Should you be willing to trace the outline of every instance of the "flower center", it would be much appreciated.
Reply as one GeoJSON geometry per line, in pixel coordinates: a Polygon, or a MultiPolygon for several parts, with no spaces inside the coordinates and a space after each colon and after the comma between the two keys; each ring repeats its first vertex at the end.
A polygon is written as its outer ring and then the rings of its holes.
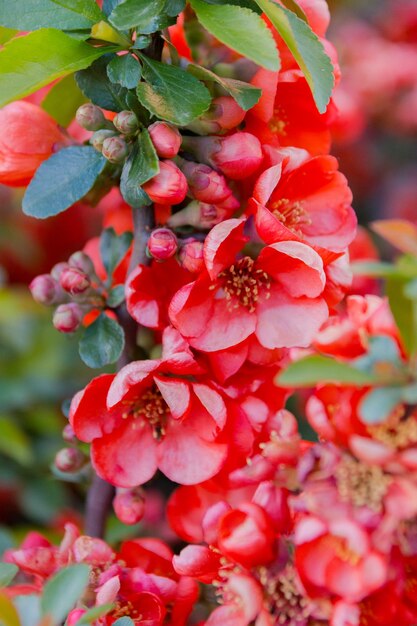
{"type": "Polygon", "coordinates": [[[382,510],[383,499],[387,491],[391,479],[386,475],[380,467],[371,465],[369,466],[350,458],[345,458],[339,464],[336,469],[335,474],[338,491],[342,501],[348,502],[358,507],[366,506],[378,513],[382,510]]]}
{"type": "Polygon", "coordinates": [[[368,427],[370,434],[379,441],[391,447],[398,449],[405,448],[413,444],[417,443],[417,421],[416,416],[412,414],[406,417],[404,407],[399,407],[399,409],[395,412],[383,423],[374,426],[368,427]]]}
{"type": "Polygon", "coordinates": [[[271,204],[272,213],[276,216],[278,220],[286,226],[289,230],[302,237],[302,227],[310,225],[312,223],[308,213],[303,207],[303,203],[299,201],[291,202],[286,198],[282,198],[271,204]]]}
{"type": "Polygon", "coordinates": [[[127,410],[121,416],[125,419],[131,417],[135,419],[140,419],[149,424],[153,430],[153,436],[159,440],[165,436],[167,420],[169,413],[169,409],[159,390],[154,383],[150,388],[146,389],[138,399],[126,401],[127,410]]]}
{"type": "Polygon", "coordinates": [[[270,575],[266,568],[261,568],[260,577],[260,581],[263,585],[270,614],[275,618],[274,625],[297,626],[300,624],[305,624],[311,612],[311,607],[307,599],[302,594],[296,583],[295,571],[293,566],[289,565],[278,576],[274,575],[270,575]]]}
{"type": "MultiPolygon", "coordinates": [[[[218,282],[225,293],[229,310],[232,310],[242,306],[249,310],[250,313],[254,312],[261,291],[265,291],[265,297],[269,299],[269,291],[271,284],[271,280],[268,274],[262,270],[256,268],[255,262],[252,258],[245,256],[227,269],[221,272],[218,276],[218,282]]],[[[212,289],[216,288],[215,284],[212,289]]]]}
{"type": "Polygon", "coordinates": [[[274,108],[274,114],[270,121],[268,122],[268,126],[272,133],[277,134],[283,136],[287,135],[286,127],[288,124],[288,120],[287,116],[284,111],[281,107],[276,107],[278,108],[274,108]]]}

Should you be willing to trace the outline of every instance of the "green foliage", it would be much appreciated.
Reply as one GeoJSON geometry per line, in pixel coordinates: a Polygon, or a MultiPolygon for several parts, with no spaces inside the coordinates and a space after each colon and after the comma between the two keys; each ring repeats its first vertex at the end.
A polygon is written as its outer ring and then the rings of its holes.
{"type": "Polygon", "coordinates": [[[385,285],[385,290],[389,300],[390,307],[399,330],[406,351],[411,355],[417,351],[417,300],[409,297],[407,294],[407,287],[411,281],[403,277],[393,277],[387,279],[385,285]]]}
{"type": "Polygon", "coordinates": [[[113,272],[126,254],[131,244],[133,236],[131,232],[125,232],[119,236],[115,232],[113,228],[104,229],[100,238],[100,253],[102,261],[108,277],[108,284],[111,285],[113,272]]]}
{"type": "Polygon", "coordinates": [[[25,466],[29,465],[33,458],[30,440],[22,428],[11,416],[5,415],[0,415],[0,452],[6,456],[25,466]]]}
{"type": "Polygon", "coordinates": [[[110,111],[119,112],[126,109],[126,103],[127,89],[120,84],[111,82],[108,76],[108,67],[111,62],[117,58],[116,55],[106,55],[93,63],[89,68],[76,73],[76,81],[83,94],[96,105],[110,111]]]}
{"type": "Polygon", "coordinates": [[[164,12],[165,0],[154,0],[150,3],[149,0],[124,0],[115,7],[109,16],[109,20],[117,29],[125,30],[133,27],[137,28],[138,32],[145,33],[152,33],[159,29],[160,19],[164,12]]]}
{"type": "Polygon", "coordinates": [[[0,563],[0,587],[5,587],[11,582],[18,572],[18,567],[11,563],[0,563]]]}
{"type": "Polygon", "coordinates": [[[107,299],[107,306],[114,308],[118,307],[124,300],[125,296],[124,285],[120,284],[121,285],[117,285],[110,290],[107,299]]]}
{"type": "Polygon", "coordinates": [[[114,622],[113,626],[134,626],[134,623],[132,619],[128,617],[121,617],[114,622]]]}
{"type": "Polygon", "coordinates": [[[301,359],[292,363],[281,373],[275,379],[276,384],[280,386],[301,388],[306,387],[312,387],[319,383],[328,382],[344,385],[366,386],[375,382],[375,378],[366,372],[361,371],[349,365],[321,355],[312,355],[301,359]]]}
{"type": "Polygon", "coordinates": [[[52,578],[45,584],[41,600],[41,611],[43,616],[50,615],[56,624],[63,622],[71,609],[73,609],[88,583],[90,569],[88,565],[82,564],[75,564],[62,569],[52,578]]]}
{"type": "Polygon", "coordinates": [[[92,623],[93,621],[102,616],[107,614],[114,606],[110,604],[101,604],[90,609],[86,611],[78,621],[76,626],[81,626],[92,623]]]}
{"type": "Polygon", "coordinates": [[[382,387],[374,389],[367,393],[362,400],[359,406],[359,413],[361,420],[367,424],[375,424],[384,422],[402,399],[402,387],[382,387]]]}
{"type": "Polygon", "coordinates": [[[157,117],[179,125],[186,125],[201,115],[209,108],[211,100],[210,92],[199,80],[181,68],[154,61],[140,54],[143,67],[143,77],[146,82],[141,82],[137,88],[137,94],[141,104],[157,117]]]}
{"type": "Polygon", "coordinates": [[[268,69],[278,71],[280,64],[275,42],[272,34],[265,23],[257,14],[246,8],[227,4],[222,6],[211,5],[201,0],[190,0],[190,3],[203,27],[216,37],[220,41],[232,49],[268,69]]]}
{"type": "Polygon", "coordinates": [[[125,340],[123,330],[120,325],[116,321],[102,312],[97,319],[92,324],[87,327],[79,344],[79,351],[81,358],[88,367],[93,368],[100,368],[116,362],[120,356],[123,349],[125,340]]]}
{"type": "Polygon", "coordinates": [[[4,44],[17,34],[20,31],[13,29],[11,29],[0,26],[0,45],[4,44]]]}
{"type": "Polygon", "coordinates": [[[246,111],[253,107],[260,99],[262,91],[259,89],[249,84],[239,80],[221,77],[209,70],[200,66],[191,63],[187,66],[187,70],[197,78],[204,81],[210,82],[214,82],[221,86],[230,96],[232,96],[242,109],[246,111]]]}
{"type": "Polygon", "coordinates": [[[60,126],[67,127],[75,117],[76,109],[87,101],[75,81],[74,75],[70,74],[52,87],[42,102],[42,108],[54,118],[60,126]]]}
{"type": "Polygon", "coordinates": [[[294,13],[269,0],[256,0],[259,6],[269,18],[285,42],[303,72],[312,92],[317,107],[320,113],[324,113],[329,102],[334,85],[333,67],[330,59],[326,53],[322,44],[309,25],[294,13]]]}
{"type": "Polygon", "coordinates": [[[151,202],[148,196],[141,188],[143,184],[155,176],[159,171],[159,160],[149,134],[145,128],[139,135],[135,144],[123,168],[120,183],[120,190],[123,197],[126,202],[133,207],[139,208],[145,205],[149,205],[151,202]]]}
{"type": "Polygon", "coordinates": [[[93,24],[104,18],[95,0],[13,0],[12,6],[6,1],[0,3],[0,25],[19,30],[36,30],[42,28],[55,28],[63,30],[71,30],[90,29],[93,24]]]}
{"type": "Polygon", "coordinates": [[[94,61],[112,48],[95,48],[82,41],[78,41],[65,33],[52,29],[42,29],[21,37],[15,38],[8,42],[0,53],[0,107],[11,101],[24,97],[57,79],[87,67],[94,61]]]}
{"type": "Polygon", "coordinates": [[[141,67],[137,60],[130,54],[128,54],[121,56],[117,56],[111,60],[107,67],[107,75],[111,82],[119,84],[123,87],[129,89],[136,88],[141,78],[141,67]]]}
{"type": "Polygon", "coordinates": [[[45,218],[61,213],[83,197],[93,186],[97,178],[104,168],[107,162],[105,158],[91,146],[71,146],[61,150],[52,156],[40,166],[26,191],[22,205],[24,213],[32,217],[45,218]]]}

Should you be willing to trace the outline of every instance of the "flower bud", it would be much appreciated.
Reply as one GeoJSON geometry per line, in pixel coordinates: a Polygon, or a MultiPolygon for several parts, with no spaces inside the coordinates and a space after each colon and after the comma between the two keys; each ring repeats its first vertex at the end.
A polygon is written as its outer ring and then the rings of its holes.
{"type": "Polygon", "coordinates": [[[204,246],[203,242],[191,239],[184,243],[180,250],[179,259],[180,264],[187,270],[193,273],[198,273],[202,271],[204,267],[204,261],[203,252],[204,246]]]}
{"type": "Polygon", "coordinates": [[[263,159],[262,149],[259,140],[252,134],[245,132],[238,132],[224,137],[184,137],[182,142],[183,148],[196,156],[198,160],[218,169],[226,176],[234,180],[240,180],[252,175],[257,171],[263,159]]]}
{"type": "Polygon", "coordinates": [[[231,194],[226,200],[218,204],[210,204],[194,201],[189,204],[183,209],[171,215],[166,223],[172,228],[177,228],[186,225],[190,225],[200,229],[208,229],[226,219],[230,218],[239,206],[238,200],[231,194]]]}
{"type": "Polygon", "coordinates": [[[183,161],[181,168],[187,179],[190,191],[197,200],[207,203],[216,203],[221,202],[231,195],[232,191],[228,186],[225,177],[206,165],[196,163],[189,161],[183,161]]]}
{"type": "Polygon", "coordinates": [[[96,131],[102,128],[106,124],[106,120],[102,111],[99,107],[91,103],[86,103],[79,107],[76,113],[76,120],[80,126],[86,130],[91,131],[96,131]]]}
{"type": "Polygon", "coordinates": [[[128,525],[132,525],[138,523],[143,517],[145,510],[145,500],[143,492],[140,488],[134,488],[132,489],[118,489],[115,497],[113,501],[113,507],[116,515],[121,522],[128,525]]]}
{"type": "Polygon", "coordinates": [[[164,205],[170,205],[177,204],[183,201],[187,193],[188,188],[186,178],[178,167],[171,161],[160,161],[160,170],[158,174],[149,181],[143,185],[143,189],[149,196],[153,202],[164,205]]]}
{"type": "Polygon", "coordinates": [[[119,163],[123,162],[126,158],[128,154],[128,148],[126,142],[122,137],[118,136],[115,136],[107,138],[103,141],[102,152],[103,156],[108,160],[113,163],[119,163]]]}
{"type": "Polygon", "coordinates": [[[87,611],[84,609],[73,609],[68,615],[66,622],[66,626],[75,626],[77,623],[87,611]]]}
{"type": "Polygon", "coordinates": [[[113,122],[114,126],[124,135],[129,135],[135,133],[139,127],[139,123],[137,118],[135,114],[131,111],[126,110],[120,112],[114,117],[113,122]]]}
{"type": "Polygon", "coordinates": [[[66,303],[68,304],[63,304],[57,307],[53,317],[53,325],[59,332],[70,333],[75,332],[79,327],[83,318],[83,312],[80,306],[75,303],[66,303]]]}
{"type": "Polygon", "coordinates": [[[69,264],[66,262],[61,262],[56,264],[51,268],[50,274],[54,280],[59,281],[62,273],[65,270],[69,268],[69,264]]]}
{"type": "Polygon", "coordinates": [[[58,470],[65,473],[69,472],[69,473],[78,471],[81,468],[85,461],[85,458],[81,451],[76,448],[64,448],[59,450],[55,457],[55,465],[58,470]]]}
{"type": "Polygon", "coordinates": [[[77,438],[76,437],[73,429],[71,425],[67,424],[63,429],[62,434],[62,436],[65,442],[73,444],[77,442],[77,438]]]}
{"type": "Polygon", "coordinates": [[[111,130],[103,129],[95,132],[90,139],[90,143],[92,144],[95,149],[101,152],[103,148],[103,144],[106,139],[116,136],[116,133],[111,130]]]}
{"type": "Polygon", "coordinates": [[[226,130],[230,130],[236,127],[244,120],[246,113],[231,96],[222,96],[214,99],[207,115],[213,120],[217,122],[221,129],[226,130]]]}
{"type": "Polygon", "coordinates": [[[50,274],[43,274],[34,278],[30,284],[29,288],[35,301],[46,306],[49,306],[58,302],[62,293],[59,285],[50,274]]]}
{"type": "Polygon", "coordinates": [[[177,238],[171,230],[167,228],[160,228],[153,231],[150,236],[148,242],[148,251],[153,258],[159,261],[164,261],[171,257],[176,253],[178,246],[177,238]]]}
{"type": "Polygon", "coordinates": [[[81,251],[77,251],[70,256],[68,263],[71,268],[76,268],[84,273],[88,276],[94,275],[95,271],[94,265],[92,260],[85,252],[81,251]]]}
{"type": "Polygon", "coordinates": [[[177,155],[180,148],[182,139],[180,133],[177,128],[165,122],[158,121],[148,127],[152,142],[159,157],[164,158],[172,158],[177,155]]]}
{"type": "Polygon", "coordinates": [[[74,267],[69,267],[63,271],[60,277],[60,284],[63,289],[67,292],[74,296],[81,294],[87,291],[91,285],[89,277],[82,271],[74,267]]]}

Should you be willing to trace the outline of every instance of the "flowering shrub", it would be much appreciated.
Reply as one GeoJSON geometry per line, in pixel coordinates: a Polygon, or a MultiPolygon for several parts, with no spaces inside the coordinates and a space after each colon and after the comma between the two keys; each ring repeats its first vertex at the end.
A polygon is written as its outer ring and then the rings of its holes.
{"type": "Polygon", "coordinates": [[[89,368],[100,370],[70,400],[63,437],[67,445],[56,453],[54,471],[60,478],[89,483],[84,523],[68,522],[59,546],[34,530],[17,547],[6,550],[0,569],[0,623],[4,626],[111,626],[203,625],[208,626],[368,626],[417,624],[416,580],[417,458],[417,228],[401,220],[374,223],[373,229],[402,252],[395,264],[380,262],[363,232],[358,238],[350,188],[331,151],[332,132],[341,128],[332,89],[341,81],[337,55],[326,35],[330,15],[325,0],[184,1],[88,0],[72,3],[40,0],[30,9],[20,0],[12,12],[0,7],[0,23],[9,39],[0,53],[1,104],[0,181],[8,186],[26,186],[21,207],[27,216],[43,219],[56,216],[78,203],[99,216],[102,232],[29,283],[33,299],[52,310],[53,327],[79,341],[79,356],[89,368]],[[136,536],[120,543],[104,540],[105,522],[111,508],[121,523],[134,526],[146,518],[154,536],[136,536]],[[164,516],[147,483],[160,479],[169,495],[164,516]],[[375,279],[386,278],[386,297],[375,279]],[[28,101],[42,90],[41,105],[28,101]]]}

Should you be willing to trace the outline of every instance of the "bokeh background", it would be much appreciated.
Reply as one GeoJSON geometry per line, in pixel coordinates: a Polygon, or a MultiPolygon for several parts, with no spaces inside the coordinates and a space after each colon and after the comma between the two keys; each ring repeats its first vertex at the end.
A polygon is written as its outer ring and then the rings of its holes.
{"type": "MultiPolygon", "coordinates": [[[[66,521],[80,521],[88,475],[59,476],[52,466],[56,451],[63,446],[62,430],[66,422],[64,415],[71,395],[91,378],[91,372],[81,364],[77,351],[77,343],[52,328],[49,311],[33,302],[27,286],[31,279],[83,247],[86,241],[98,234],[103,216],[113,209],[108,201],[94,208],[79,204],[63,214],[44,222],[25,217],[20,210],[22,191],[0,186],[0,552],[19,541],[29,528],[43,528],[51,537],[60,533],[66,521]]],[[[417,224],[417,0],[331,0],[330,5],[333,17],[330,38],[338,51],[343,78],[335,93],[339,114],[333,129],[334,141],[332,152],[340,160],[340,168],[347,176],[354,194],[354,205],[363,228],[372,220],[384,218],[406,218],[417,224]]],[[[354,259],[389,258],[394,251],[361,229],[351,250],[354,259]]],[[[151,486],[148,508],[141,530],[152,527],[163,511],[161,497],[151,486]]],[[[113,518],[109,525],[109,539],[114,540],[136,533],[138,529],[124,527],[113,518]]],[[[374,289],[372,280],[367,287],[374,289]]]]}

